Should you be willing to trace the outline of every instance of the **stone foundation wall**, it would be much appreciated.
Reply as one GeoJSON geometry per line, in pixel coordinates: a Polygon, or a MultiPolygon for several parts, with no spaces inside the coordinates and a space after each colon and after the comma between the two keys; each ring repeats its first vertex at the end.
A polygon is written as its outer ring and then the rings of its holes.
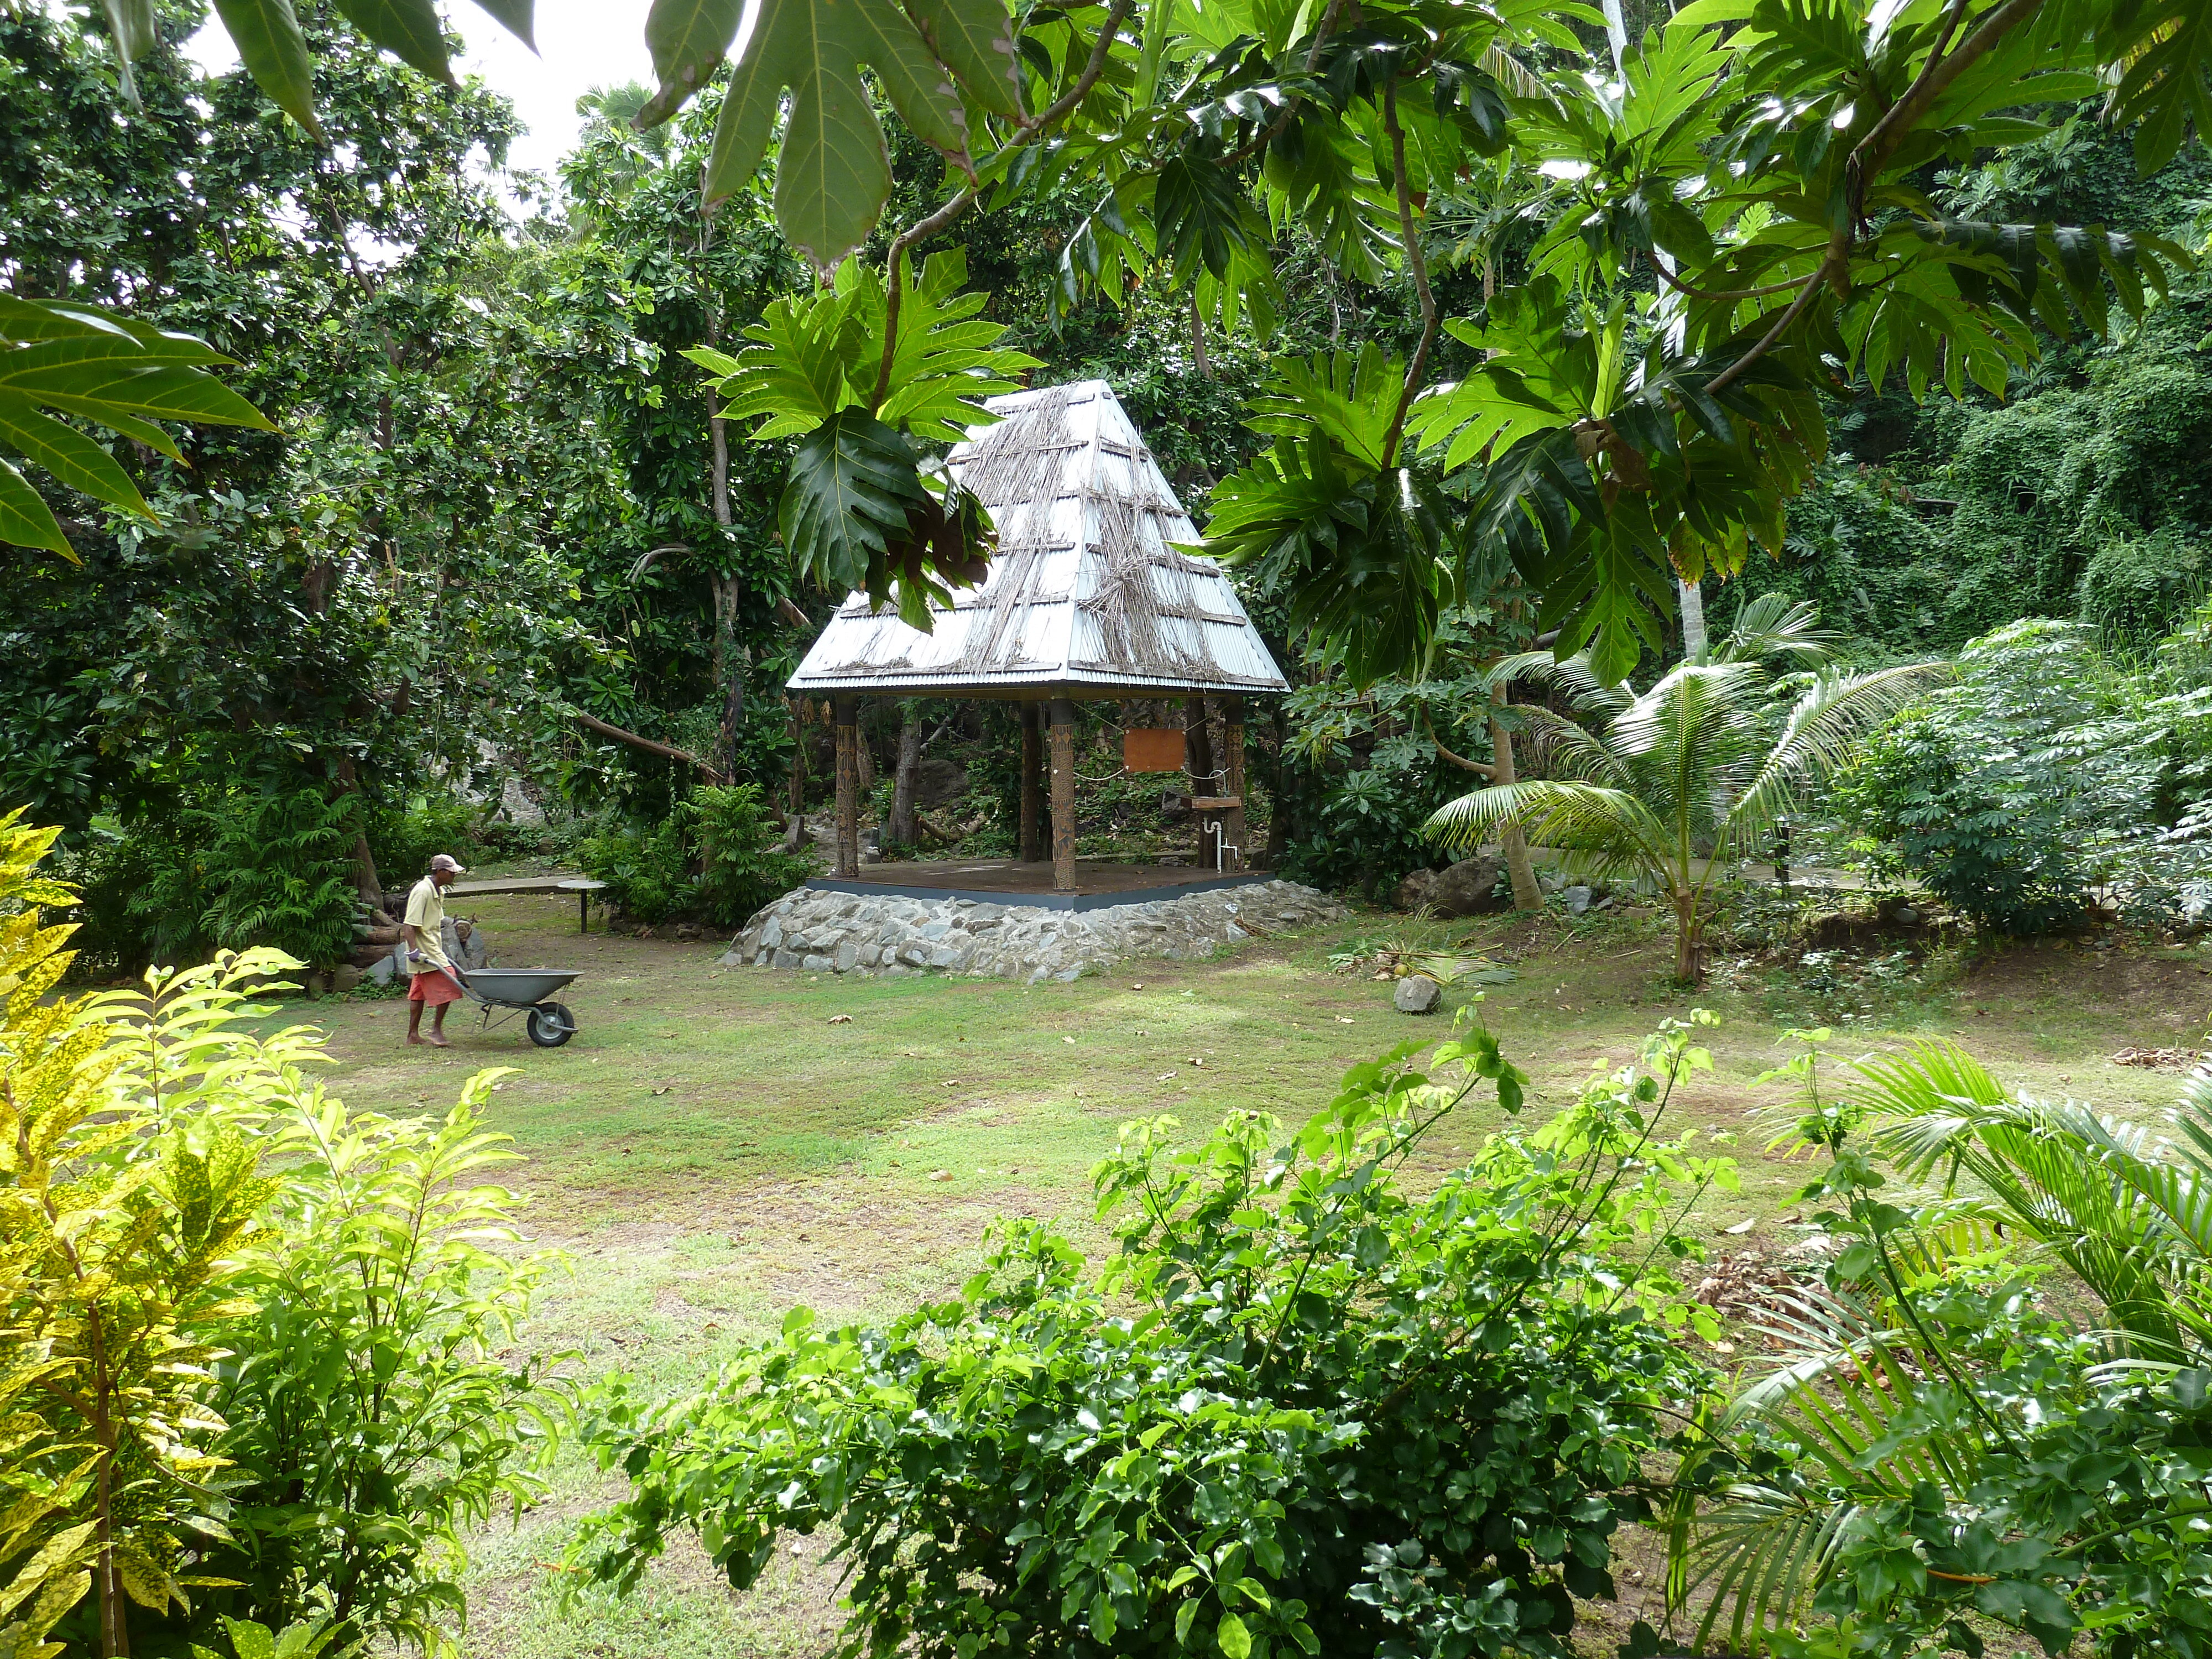
{"type": "Polygon", "coordinates": [[[1127,957],[1202,958],[1243,939],[1340,917],[1347,913],[1327,895],[1296,884],[1279,880],[1162,901],[1073,912],[1024,905],[798,890],[754,915],[720,963],[895,977],[930,971],[1018,979],[1069,981],[1127,957]]]}

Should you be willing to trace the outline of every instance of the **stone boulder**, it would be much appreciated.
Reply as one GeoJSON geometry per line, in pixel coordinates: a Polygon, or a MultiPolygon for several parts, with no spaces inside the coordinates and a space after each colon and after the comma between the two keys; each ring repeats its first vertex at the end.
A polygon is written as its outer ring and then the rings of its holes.
{"type": "Polygon", "coordinates": [[[957,801],[968,793],[971,784],[965,766],[945,757],[927,756],[919,763],[915,782],[916,805],[923,809],[936,809],[957,801]]]}
{"type": "Polygon", "coordinates": [[[1399,1012],[1412,1015],[1426,1015],[1435,1012],[1442,998],[1442,988],[1437,981],[1415,974],[1397,981],[1393,995],[1393,1006],[1399,1012]]]}
{"type": "Polygon", "coordinates": [[[1437,875],[1429,890],[1427,902],[1437,915],[1450,918],[1498,913],[1512,908],[1510,892],[1501,896],[1497,889],[1506,871],[1502,857],[1484,854],[1457,862],[1437,875]]]}
{"type": "Polygon", "coordinates": [[[490,957],[488,940],[475,919],[447,917],[441,930],[441,943],[448,958],[465,971],[490,967],[490,957]]]}
{"type": "Polygon", "coordinates": [[[1413,871],[1402,878],[1395,893],[1395,907],[1401,911],[1413,912],[1430,902],[1439,872],[1425,867],[1413,871]]]}

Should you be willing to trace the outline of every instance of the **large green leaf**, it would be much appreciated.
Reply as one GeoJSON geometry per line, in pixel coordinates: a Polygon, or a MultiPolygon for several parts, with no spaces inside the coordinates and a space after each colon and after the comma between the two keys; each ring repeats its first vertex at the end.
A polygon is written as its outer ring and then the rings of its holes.
{"type": "Polygon", "coordinates": [[[2100,40],[2100,55],[2126,64],[2125,71],[2113,95],[2114,116],[2118,123],[2138,122],[2134,140],[2138,169],[2146,176],[2172,159],[2192,124],[2201,137],[2212,131],[2212,95],[2206,84],[2207,64],[2212,62],[2212,11],[2196,0],[2156,0],[2156,3],[2113,8],[2111,36],[2100,40]]]}
{"type": "Polygon", "coordinates": [[[132,64],[153,46],[157,34],[152,0],[102,0],[102,5],[117,46],[120,83],[125,95],[135,106],[139,102],[132,64]]]}
{"type": "Polygon", "coordinates": [[[1379,474],[1314,429],[1300,442],[1287,436],[1216,488],[1203,551],[1232,566],[1249,568],[1261,592],[1285,604],[1293,631],[1310,634],[1340,653],[1347,672],[1358,685],[1410,668],[1419,658],[1454,585],[1453,528],[1449,507],[1431,487],[1402,469],[1379,474]]]}
{"type": "Polygon", "coordinates": [[[534,36],[533,0],[475,0],[478,7],[496,20],[525,44],[536,50],[534,36]]]}
{"type": "Polygon", "coordinates": [[[124,507],[149,520],[155,517],[133,482],[105,448],[88,435],[40,412],[27,398],[0,391],[0,442],[38,464],[65,487],[124,507]]]}
{"type": "MultiPolygon", "coordinates": [[[[750,438],[762,441],[808,432],[842,408],[871,404],[882,374],[887,307],[883,283],[873,270],[849,259],[840,267],[833,287],[807,296],[774,301],[745,335],[750,343],[734,356],[701,349],[685,354],[716,374],[727,418],[763,417],[750,438]]],[[[966,275],[965,255],[956,250],[933,256],[918,270],[906,270],[898,337],[877,417],[903,432],[946,442],[958,442],[969,427],[995,419],[981,405],[985,397],[1019,387],[1014,376],[1041,363],[1025,353],[994,345],[1006,325],[978,319],[988,295],[961,291],[966,275]]]]}
{"type": "Polygon", "coordinates": [[[1005,116],[1021,112],[1021,75],[1012,18],[1003,0],[915,0],[910,9],[934,55],[959,78],[962,83],[989,110],[1005,116]]]}
{"type": "MultiPolygon", "coordinates": [[[[0,446],[36,463],[64,486],[147,519],[154,516],[129,474],[94,437],[44,411],[51,410],[90,421],[180,460],[182,452],[153,419],[173,419],[274,429],[257,410],[205,371],[231,361],[195,337],[171,333],[88,306],[0,296],[0,446]]],[[[30,484],[13,465],[0,460],[0,540],[72,555],[57,520],[30,484]]]]}
{"type": "MultiPolygon", "coordinates": [[[[951,250],[931,257],[911,279],[902,298],[899,329],[879,418],[917,436],[957,443],[970,427],[996,420],[981,405],[985,397],[1019,388],[1018,374],[1043,366],[1042,361],[1018,350],[995,345],[1007,325],[979,318],[989,299],[987,294],[963,290],[967,270],[964,252],[951,250]]],[[[880,366],[884,305],[879,287],[865,298],[870,356],[861,367],[870,395],[880,366]]]]}
{"type": "MultiPolygon", "coordinates": [[[[750,184],[774,135],[787,87],[793,94],[779,149],[775,189],[776,219],[787,238],[826,271],[866,240],[890,191],[892,179],[886,145],[861,69],[866,67],[912,131],[969,171],[966,118],[958,92],[904,10],[885,0],[760,0],[755,26],[732,73],[715,133],[704,190],[709,206],[750,184]]],[[[663,91],[641,120],[674,107],[664,65],[663,91]]],[[[700,0],[661,0],[690,13],[704,10],[700,0]]],[[[706,37],[693,30],[684,37],[690,49],[706,37]]]]}
{"type": "Polygon", "coordinates": [[[801,574],[836,591],[867,586],[871,564],[881,564],[891,543],[906,538],[909,515],[929,501],[912,449],[898,433],[859,409],[845,409],[823,422],[797,448],[780,507],[779,527],[801,574]]]}
{"type": "Polygon", "coordinates": [[[0,541],[58,552],[74,561],[76,556],[51,510],[14,465],[0,456],[0,541]]]}
{"type": "Polygon", "coordinates": [[[1247,422],[1254,430],[1272,435],[1301,437],[1316,430],[1370,471],[1384,465],[1383,447],[1401,393],[1406,367],[1403,359],[1386,356],[1378,344],[1370,339],[1357,352],[1316,353],[1309,359],[1285,356],[1274,362],[1268,381],[1251,401],[1254,416],[1247,422]]]}
{"type": "Polygon", "coordinates": [[[374,44],[394,53],[404,62],[441,82],[452,81],[442,27],[431,0],[334,0],[339,9],[374,44]]]}
{"type": "Polygon", "coordinates": [[[915,453],[902,435],[858,407],[847,407],[823,422],[798,447],[780,508],[780,528],[802,575],[833,590],[864,589],[877,610],[893,605],[908,625],[927,633],[932,628],[931,604],[951,604],[951,587],[974,586],[987,574],[992,529],[979,500],[939,471],[936,489],[924,481],[915,453]]]}
{"type": "Polygon", "coordinates": [[[659,91],[636,115],[637,125],[646,129],[665,121],[700,90],[727,52],[744,12],[744,0],[657,0],[647,16],[645,33],[646,43],[653,58],[659,91]]]}
{"type": "Polygon", "coordinates": [[[321,129],[314,111],[312,64],[307,46],[290,0],[216,0],[216,9],[250,75],[277,106],[308,131],[320,137],[321,129]]]}

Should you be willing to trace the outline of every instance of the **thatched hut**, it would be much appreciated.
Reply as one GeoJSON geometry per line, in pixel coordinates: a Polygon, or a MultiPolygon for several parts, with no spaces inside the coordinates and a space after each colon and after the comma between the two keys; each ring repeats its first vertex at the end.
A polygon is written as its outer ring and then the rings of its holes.
{"type": "MultiPolygon", "coordinates": [[[[860,696],[996,697],[1021,702],[1024,738],[1021,866],[1000,872],[984,890],[1042,889],[1042,797],[1049,796],[1052,891],[1065,894],[1133,878],[1096,871],[1079,880],[1075,857],[1074,703],[1079,700],[1187,698],[1199,720],[1211,698],[1225,722],[1224,753],[1190,780],[1194,807],[1213,830],[1212,866],[1176,884],[1233,878],[1243,841],[1243,698],[1286,691],[1286,683],[1220,568],[1174,550],[1198,535],[1145,442],[1105,381],[1091,380],[1002,395],[986,405],[1001,420],[974,429],[950,457],[951,467],[990,511],[1000,543],[985,582],[933,614],[933,631],[922,634],[855,592],[834,617],[788,684],[791,695],[830,701],[837,742],[838,878],[860,880],[856,712],[860,696]]],[[[1183,769],[1188,754],[1178,733],[1130,732],[1124,762],[1135,770],[1183,769]]]]}

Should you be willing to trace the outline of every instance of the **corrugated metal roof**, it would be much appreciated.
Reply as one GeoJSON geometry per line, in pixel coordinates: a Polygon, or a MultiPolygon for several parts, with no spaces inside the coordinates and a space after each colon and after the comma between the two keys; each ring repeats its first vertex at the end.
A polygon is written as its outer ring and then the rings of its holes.
{"type": "Polygon", "coordinates": [[[1000,544],[982,586],[957,593],[952,609],[933,606],[933,632],[921,634],[890,611],[872,615],[864,592],[841,605],[787,686],[794,694],[987,695],[1057,686],[1072,693],[1280,692],[1288,687],[1223,571],[1212,562],[1175,553],[1172,544],[1196,542],[1197,532],[1108,383],[1093,380],[1002,395],[985,405],[1003,420],[973,428],[948,464],[991,513],[1000,544]]]}

